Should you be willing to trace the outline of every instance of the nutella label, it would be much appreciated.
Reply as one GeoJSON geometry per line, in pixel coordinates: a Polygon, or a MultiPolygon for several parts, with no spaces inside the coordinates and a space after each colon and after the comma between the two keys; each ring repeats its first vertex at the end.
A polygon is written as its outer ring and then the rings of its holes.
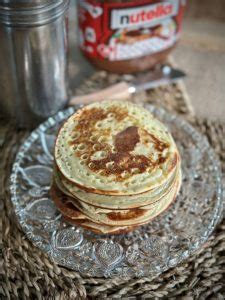
{"type": "Polygon", "coordinates": [[[178,0],[169,0],[171,1],[162,2],[155,4],[151,5],[147,5],[135,8],[125,9],[113,9],[111,15],[111,28],[114,29],[126,28],[137,27],[147,27],[157,25],[161,23],[161,21],[168,17],[176,16],[178,12],[178,0]]]}
{"type": "Polygon", "coordinates": [[[104,60],[116,61],[121,60],[128,60],[160,52],[174,45],[180,35],[181,23],[185,2],[186,1],[180,0],[154,1],[145,0],[141,1],[135,1],[115,3],[102,3],[99,1],[91,0],[81,1],[79,3],[79,40],[80,46],[87,56],[104,60]]]}

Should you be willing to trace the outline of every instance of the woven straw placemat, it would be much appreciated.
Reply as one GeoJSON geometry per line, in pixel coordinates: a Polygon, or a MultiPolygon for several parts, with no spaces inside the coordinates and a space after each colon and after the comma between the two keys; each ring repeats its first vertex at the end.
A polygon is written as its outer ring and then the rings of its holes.
{"type": "MultiPolygon", "coordinates": [[[[28,135],[28,131],[15,131],[14,127],[3,122],[0,126],[1,167],[0,186],[1,200],[0,208],[3,222],[2,231],[2,256],[0,268],[0,299],[74,299],[127,298],[131,299],[140,298],[157,299],[161,298],[168,299],[225,299],[225,224],[224,220],[201,250],[178,267],[171,269],[152,281],[147,277],[137,279],[124,277],[111,279],[101,278],[82,278],[79,273],[66,269],[55,264],[43,253],[31,243],[20,229],[15,217],[11,204],[8,186],[10,170],[17,150],[23,139],[28,135]]],[[[182,115],[208,137],[210,143],[219,156],[222,162],[223,172],[225,172],[225,124],[197,119],[193,114],[182,84],[164,87],[136,95],[132,100],[136,102],[144,101],[163,106],[168,110],[182,115]]],[[[118,81],[122,78],[115,75],[106,76],[105,72],[97,72],[90,78],[77,90],[77,94],[89,92],[118,81]]],[[[131,80],[132,76],[123,76],[127,81],[131,80]]]]}

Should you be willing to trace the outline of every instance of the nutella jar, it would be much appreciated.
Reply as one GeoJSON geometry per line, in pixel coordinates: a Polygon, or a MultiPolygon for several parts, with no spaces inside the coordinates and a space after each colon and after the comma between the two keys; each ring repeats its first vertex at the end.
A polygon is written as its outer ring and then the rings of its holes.
{"type": "Polygon", "coordinates": [[[185,0],[168,0],[164,1],[142,0],[138,1],[132,0],[107,0],[103,1],[99,0],[80,0],[78,12],[79,18],[79,41],[80,47],[85,56],[97,67],[104,70],[115,73],[133,73],[146,70],[153,67],[158,63],[163,62],[174,47],[179,39],[184,8],[185,4],[185,0]]]}

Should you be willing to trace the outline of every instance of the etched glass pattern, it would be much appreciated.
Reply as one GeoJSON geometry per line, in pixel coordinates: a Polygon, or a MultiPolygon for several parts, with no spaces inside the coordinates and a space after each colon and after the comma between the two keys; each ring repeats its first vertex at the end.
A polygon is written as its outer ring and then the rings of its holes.
{"type": "Polygon", "coordinates": [[[147,225],[142,226],[130,233],[122,235],[97,235],[80,227],[71,226],[63,221],[61,215],[57,210],[49,195],[52,171],[54,142],[57,131],[61,123],[79,107],[71,108],[52,117],[38,127],[28,138],[19,149],[13,168],[10,187],[12,200],[18,220],[29,239],[45,252],[57,263],[80,272],[84,276],[103,276],[107,277],[122,276],[156,276],[169,268],[173,267],[199,249],[207,239],[218,222],[222,214],[222,194],[220,170],[217,158],[207,142],[206,138],[197,132],[193,127],[183,120],[161,109],[150,105],[145,105],[154,115],[168,126],[177,144],[181,154],[183,179],[181,190],[176,200],[170,208],[147,225]]]}

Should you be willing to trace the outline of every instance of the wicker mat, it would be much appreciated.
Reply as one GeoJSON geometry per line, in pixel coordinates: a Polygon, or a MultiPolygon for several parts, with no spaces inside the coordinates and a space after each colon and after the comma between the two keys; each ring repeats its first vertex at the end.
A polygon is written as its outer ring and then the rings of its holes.
{"type": "MultiPolygon", "coordinates": [[[[152,281],[146,277],[139,279],[122,278],[117,279],[95,278],[82,278],[79,273],[60,267],[54,263],[28,240],[17,224],[10,202],[8,187],[8,180],[12,163],[19,145],[28,132],[22,131],[15,131],[12,126],[1,124],[0,141],[2,158],[1,163],[0,189],[1,195],[1,207],[3,223],[3,259],[0,266],[0,299],[81,299],[90,298],[94,299],[107,298],[127,298],[131,299],[140,298],[156,299],[161,298],[168,299],[225,299],[225,221],[220,224],[205,246],[195,255],[177,267],[169,270],[152,281]]],[[[150,92],[137,95],[132,101],[137,101],[141,100],[163,106],[170,111],[181,114],[190,121],[202,132],[206,134],[211,144],[218,154],[223,164],[223,169],[225,173],[225,124],[196,119],[193,115],[183,86],[179,84],[168,87],[162,87],[150,92]]],[[[77,91],[78,95],[118,81],[119,77],[114,75],[107,77],[104,72],[98,72],[85,82],[77,91]]],[[[124,78],[129,81],[132,77],[128,76],[124,78]]]]}

